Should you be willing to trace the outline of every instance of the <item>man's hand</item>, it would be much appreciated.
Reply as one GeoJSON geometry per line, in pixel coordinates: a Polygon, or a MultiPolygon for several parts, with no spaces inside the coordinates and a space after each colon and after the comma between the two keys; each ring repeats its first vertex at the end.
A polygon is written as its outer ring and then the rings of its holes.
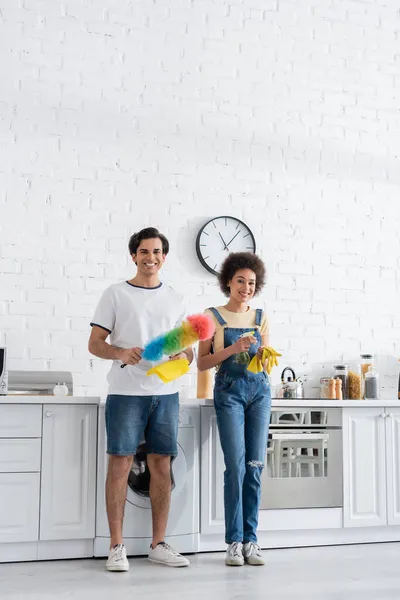
{"type": "Polygon", "coordinates": [[[169,358],[171,360],[175,360],[184,359],[188,360],[187,354],[185,352],[181,352],[175,355],[171,355],[169,358]]]}
{"type": "Polygon", "coordinates": [[[138,347],[127,349],[121,349],[118,355],[118,360],[122,361],[123,365],[135,365],[141,360],[143,349],[138,347]]]}

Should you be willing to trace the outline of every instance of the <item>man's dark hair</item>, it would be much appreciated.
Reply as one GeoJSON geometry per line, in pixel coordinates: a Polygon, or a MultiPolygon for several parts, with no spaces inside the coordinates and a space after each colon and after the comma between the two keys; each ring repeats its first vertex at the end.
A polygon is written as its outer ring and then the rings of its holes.
{"type": "Polygon", "coordinates": [[[163,254],[167,255],[169,251],[169,243],[166,237],[162,234],[154,227],[148,227],[132,235],[129,241],[129,251],[131,255],[136,254],[139,246],[142,241],[149,239],[158,238],[162,241],[162,246],[163,254]]]}
{"type": "Polygon", "coordinates": [[[230,292],[229,283],[233,278],[236,272],[242,269],[250,269],[256,274],[255,291],[255,295],[259,293],[265,284],[266,272],[265,266],[262,260],[255,254],[248,252],[238,252],[236,253],[231,253],[224,261],[218,276],[220,288],[224,295],[230,297],[230,292]]]}

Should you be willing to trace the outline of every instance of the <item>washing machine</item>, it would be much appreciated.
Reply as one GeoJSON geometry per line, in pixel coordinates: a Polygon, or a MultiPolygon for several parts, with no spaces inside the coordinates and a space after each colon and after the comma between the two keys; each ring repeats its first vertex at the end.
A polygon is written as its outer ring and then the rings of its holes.
{"type": "MultiPolygon", "coordinates": [[[[171,480],[172,484],[171,505],[165,541],[170,544],[180,553],[196,553],[199,549],[199,458],[200,436],[200,406],[180,406],[178,436],[178,455],[171,463],[171,480]]],[[[143,442],[139,447],[129,474],[123,531],[123,536],[128,556],[147,555],[152,539],[152,523],[149,490],[150,474],[147,466],[145,446],[143,442]]],[[[105,501],[105,487],[108,459],[106,452],[105,404],[101,404],[99,411],[97,499],[96,516],[96,535],[93,554],[98,557],[109,555],[109,532],[105,501]]]]}

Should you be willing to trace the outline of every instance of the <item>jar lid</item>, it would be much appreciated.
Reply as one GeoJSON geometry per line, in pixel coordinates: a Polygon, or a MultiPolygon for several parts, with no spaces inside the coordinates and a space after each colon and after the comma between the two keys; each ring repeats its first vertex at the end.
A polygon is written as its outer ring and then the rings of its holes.
{"type": "Polygon", "coordinates": [[[334,365],[334,368],[338,370],[346,370],[348,367],[348,365],[334,365]]]}
{"type": "Polygon", "coordinates": [[[366,359],[372,359],[374,358],[374,354],[360,354],[361,358],[366,359]]]}

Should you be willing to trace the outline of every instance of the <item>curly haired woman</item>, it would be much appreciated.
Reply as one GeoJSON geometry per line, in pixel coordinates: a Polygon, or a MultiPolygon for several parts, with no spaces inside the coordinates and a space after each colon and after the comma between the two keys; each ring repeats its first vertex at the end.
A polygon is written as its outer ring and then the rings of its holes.
{"type": "Polygon", "coordinates": [[[261,492],[261,478],[268,440],[268,430],[270,417],[271,395],[270,383],[265,371],[256,374],[247,370],[248,363],[256,353],[261,360],[264,347],[268,345],[268,322],[261,309],[252,309],[247,303],[263,288],[265,281],[265,265],[255,253],[231,253],[223,263],[219,276],[220,289],[229,299],[226,305],[205,310],[215,319],[216,331],[213,339],[199,344],[198,366],[199,372],[217,367],[214,388],[214,401],[218,427],[225,464],[224,482],[225,540],[228,545],[225,562],[229,566],[241,566],[246,562],[252,565],[264,565],[264,560],[257,542],[258,516],[261,492]]]}

